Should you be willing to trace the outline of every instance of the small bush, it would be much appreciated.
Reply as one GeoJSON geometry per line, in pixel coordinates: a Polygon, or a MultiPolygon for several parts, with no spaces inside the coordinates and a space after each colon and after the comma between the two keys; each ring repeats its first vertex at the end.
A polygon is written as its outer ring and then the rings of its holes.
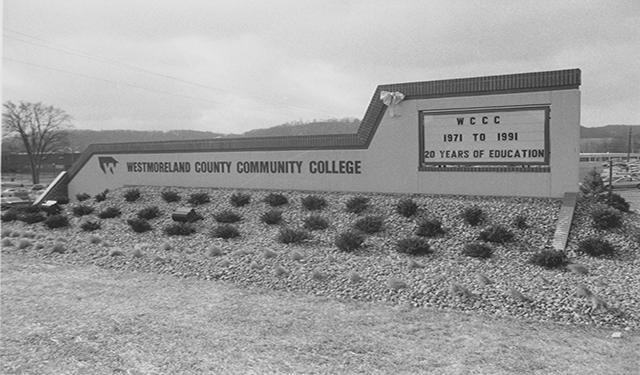
{"type": "Polygon", "coordinates": [[[629,212],[630,204],[621,196],[617,194],[613,193],[612,192],[611,196],[605,199],[605,203],[611,207],[620,211],[625,212],[629,212]]]}
{"type": "Polygon", "coordinates": [[[64,245],[60,243],[56,243],[52,248],[51,253],[53,253],[62,254],[66,252],[66,249],[64,245]]]}
{"type": "Polygon", "coordinates": [[[94,197],[96,202],[101,202],[106,200],[107,196],[107,194],[109,191],[110,190],[106,189],[104,191],[98,194],[94,197]]]}
{"type": "Polygon", "coordinates": [[[352,231],[347,231],[341,233],[336,236],[335,240],[335,244],[337,247],[339,249],[346,252],[350,252],[360,248],[366,238],[358,232],[352,231]]]}
{"type": "Polygon", "coordinates": [[[75,216],[83,216],[91,214],[94,210],[94,208],[90,206],[84,205],[77,205],[72,208],[72,211],[75,216]]]}
{"type": "Polygon", "coordinates": [[[310,234],[306,231],[301,229],[281,228],[279,232],[277,237],[277,241],[285,244],[296,243],[300,243],[311,238],[310,234]]]}
{"type": "Polygon", "coordinates": [[[408,199],[403,199],[399,200],[396,206],[396,212],[401,215],[408,218],[413,216],[417,213],[418,207],[418,206],[412,199],[406,198],[408,199]]]}
{"type": "Polygon", "coordinates": [[[16,210],[10,209],[1,215],[1,221],[4,222],[9,222],[14,221],[18,219],[18,214],[16,210]]]}
{"type": "Polygon", "coordinates": [[[133,219],[128,219],[127,222],[130,226],[132,230],[138,233],[142,233],[148,231],[152,229],[151,225],[145,219],[135,218],[131,218],[133,219]]]}
{"type": "Polygon", "coordinates": [[[615,252],[615,248],[611,243],[604,239],[592,237],[579,242],[578,245],[577,251],[593,256],[602,256],[611,255],[615,252]]]}
{"type": "Polygon", "coordinates": [[[69,203],[69,198],[65,196],[59,196],[53,199],[57,202],[57,204],[61,205],[65,205],[69,203]]]}
{"type": "Polygon", "coordinates": [[[530,257],[529,262],[536,265],[547,268],[559,268],[564,266],[568,263],[568,259],[564,251],[559,251],[546,249],[535,253],[530,257]]]}
{"type": "Polygon", "coordinates": [[[158,217],[161,213],[158,207],[156,206],[149,206],[144,208],[137,212],[137,217],[141,219],[143,219],[150,220],[158,217]]]}
{"type": "Polygon", "coordinates": [[[582,193],[588,196],[598,195],[600,193],[605,191],[604,181],[603,181],[600,173],[599,173],[594,166],[585,176],[582,183],[580,185],[580,189],[582,193]]]}
{"type": "Polygon", "coordinates": [[[365,233],[370,234],[376,233],[382,230],[384,222],[383,217],[379,216],[373,216],[369,215],[371,216],[366,216],[358,220],[354,224],[354,228],[365,233]]]}
{"type": "Polygon", "coordinates": [[[191,193],[188,199],[188,203],[192,204],[192,205],[196,206],[208,203],[210,202],[210,198],[207,192],[199,192],[197,193],[191,193]]]}
{"type": "Polygon", "coordinates": [[[183,236],[187,236],[192,234],[196,232],[196,229],[191,225],[187,223],[172,223],[164,228],[165,233],[170,236],[176,235],[183,236]]]}
{"type": "Polygon", "coordinates": [[[85,221],[85,222],[81,224],[81,229],[84,231],[89,232],[97,230],[101,228],[101,226],[100,222],[96,221],[85,221]]]}
{"type": "Polygon", "coordinates": [[[513,219],[512,224],[515,227],[519,229],[524,229],[528,228],[527,217],[524,215],[518,215],[513,219]]]}
{"type": "Polygon", "coordinates": [[[168,190],[166,191],[162,191],[161,194],[162,199],[167,203],[176,202],[180,201],[181,199],[180,195],[177,192],[168,190]]]}
{"type": "Polygon", "coordinates": [[[436,219],[432,219],[426,218],[428,219],[423,219],[419,220],[417,224],[417,228],[415,234],[422,237],[434,237],[445,233],[445,232],[440,221],[436,219]]]}
{"type": "Polygon", "coordinates": [[[230,224],[221,224],[214,228],[212,235],[217,238],[221,238],[226,239],[238,237],[240,236],[238,229],[234,226],[230,224]]]}
{"type": "Polygon", "coordinates": [[[121,214],[121,210],[115,207],[107,207],[107,208],[103,210],[98,213],[98,217],[103,219],[119,217],[121,214]]]}
{"type": "Polygon", "coordinates": [[[500,243],[504,243],[512,241],[514,237],[513,233],[503,226],[499,225],[494,225],[496,226],[491,226],[480,232],[479,239],[486,242],[500,243]]]}
{"type": "Polygon", "coordinates": [[[476,226],[481,223],[485,220],[485,216],[483,211],[480,207],[475,206],[469,207],[464,209],[462,213],[463,218],[466,223],[472,226],[476,226]]]}
{"type": "Polygon", "coordinates": [[[493,250],[492,248],[485,244],[479,243],[469,243],[464,246],[463,250],[463,254],[471,257],[480,258],[488,258],[492,256],[493,250]]]}
{"type": "Polygon", "coordinates": [[[98,244],[102,241],[100,237],[96,236],[92,236],[89,238],[89,242],[92,244],[98,244]]]}
{"type": "Polygon", "coordinates": [[[619,211],[611,208],[601,208],[593,211],[591,215],[593,222],[594,227],[598,229],[609,229],[619,227],[622,225],[622,216],[619,211]]]}
{"type": "Polygon", "coordinates": [[[282,211],[280,210],[273,209],[266,212],[261,215],[261,221],[262,221],[267,224],[271,225],[278,224],[282,221],[282,211]]]}
{"type": "Polygon", "coordinates": [[[284,205],[288,203],[288,199],[283,195],[278,193],[270,193],[264,198],[264,202],[268,204],[273,207],[276,207],[284,205]]]}
{"type": "Polygon", "coordinates": [[[133,202],[137,201],[140,197],[141,195],[140,191],[136,188],[132,188],[134,189],[130,189],[126,190],[123,196],[127,202],[133,202]]]}
{"type": "Polygon", "coordinates": [[[1,243],[2,247],[8,247],[13,246],[13,242],[8,238],[4,238],[1,243]]]}
{"type": "Polygon", "coordinates": [[[346,211],[352,213],[358,214],[364,211],[368,208],[370,199],[365,197],[360,196],[356,196],[349,199],[346,203],[346,211]]]}
{"type": "Polygon", "coordinates": [[[91,197],[88,193],[78,193],[80,194],[76,194],[76,199],[80,202],[87,200],[91,197]]]}
{"type": "Polygon", "coordinates": [[[301,200],[302,206],[307,210],[313,211],[314,210],[321,210],[327,206],[327,204],[326,200],[322,197],[317,196],[313,195],[308,195],[301,200]]]}
{"type": "Polygon", "coordinates": [[[241,207],[246,205],[250,203],[251,199],[251,195],[242,193],[235,193],[231,195],[230,200],[231,204],[235,207],[241,207]]]}
{"type": "Polygon", "coordinates": [[[67,217],[63,215],[57,214],[59,215],[54,215],[50,216],[44,221],[44,225],[51,229],[65,227],[69,226],[69,222],[67,217]]]}
{"type": "Polygon", "coordinates": [[[397,251],[403,253],[414,255],[425,255],[433,252],[427,240],[423,238],[419,237],[411,237],[402,239],[397,242],[397,251]]]}
{"type": "Polygon", "coordinates": [[[46,220],[46,217],[40,213],[23,213],[25,214],[18,215],[18,219],[28,224],[32,224],[44,221],[46,220]]]}
{"type": "Polygon", "coordinates": [[[323,217],[319,215],[310,215],[304,219],[304,228],[308,230],[323,230],[327,228],[328,228],[329,224],[327,220],[323,217]]]}
{"type": "Polygon", "coordinates": [[[40,213],[42,210],[40,206],[36,205],[30,205],[20,209],[21,212],[26,213],[40,213]]]}
{"type": "Polygon", "coordinates": [[[235,212],[230,210],[225,210],[220,212],[219,212],[214,215],[214,219],[218,222],[223,223],[234,223],[242,220],[242,216],[235,212]]]}
{"type": "Polygon", "coordinates": [[[28,239],[21,239],[20,241],[19,239],[17,246],[15,246],[19,249],[24,249],[33,245],[32,244],[28,239]]]}

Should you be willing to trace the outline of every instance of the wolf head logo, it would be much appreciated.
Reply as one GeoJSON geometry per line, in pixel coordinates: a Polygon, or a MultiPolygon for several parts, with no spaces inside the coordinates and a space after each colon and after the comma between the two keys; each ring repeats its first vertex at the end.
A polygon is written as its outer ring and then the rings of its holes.
{"type": "Polygon", "coordinates": [[[101,169],[106,175],[107,172],[107,168],[112,174],[114,173],[114,169],[118,163],[118,161],[109,155],[108,157],[98,157],[98,159],[99,165],[101,169]]]}

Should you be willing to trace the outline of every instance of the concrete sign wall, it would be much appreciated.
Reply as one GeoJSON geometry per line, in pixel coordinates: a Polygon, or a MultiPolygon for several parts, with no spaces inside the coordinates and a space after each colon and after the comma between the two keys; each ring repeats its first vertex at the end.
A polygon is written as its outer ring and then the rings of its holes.
{"type": "Polygon", "coordinates": [[[218,139],[171,142],[153,142],[91,145],[68,173],[67,185],[70,198],[81,192],[92,194],[126,185],[142,185],[343,191],[560,197],[566,192],[577,191],[579,146],[580,70],[557,71],[378,86],[357,133],[342,135],[218,139]],[[385,91],[402,93],[406,98],[390,110],[380,101],[380,94],[385,91]]]}

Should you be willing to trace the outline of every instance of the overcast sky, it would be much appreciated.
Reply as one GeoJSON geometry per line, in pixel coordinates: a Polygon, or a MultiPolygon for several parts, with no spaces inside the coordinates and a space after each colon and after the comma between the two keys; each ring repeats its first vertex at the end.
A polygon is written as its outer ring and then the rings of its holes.
{"type": "Polygon", "coordinates": [[[574,68],[582,69],[582,125],[640,124],[640,1],[451,1],[329,1],[252,1],[16,0],[3,1],[3,38],[2,89],[3,101],[39,101],[62,108],[73,116],[75,128],[108,129],[193,129],[237,133],[291,121],[351,117],[362,118],[375,87],[380,84],[574,68]]]}

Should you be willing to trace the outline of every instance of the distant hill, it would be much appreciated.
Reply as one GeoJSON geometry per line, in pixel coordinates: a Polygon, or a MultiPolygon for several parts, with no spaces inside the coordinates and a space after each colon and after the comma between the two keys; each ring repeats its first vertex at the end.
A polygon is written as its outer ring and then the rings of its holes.
{"type": "Polygon", "coordinates": [[[356,132],[360,124],[360,120],[356,119],[334,119],[325,121],[306,123],[289,123],[267,128],[250,130],[242,134],[242,136],[253,137],[286,136],[307,135],[338,134],[347,134],[356,132]]]}
{"type": "Polygon", "coordinates": [[[580,130],[581,146],[581,152],[627,152],[628,146],[628,135],[630,126],[632,130],[632,139],[631,152],[640,152],[640,125],[607,125],[602,127],[595,127],[589,128],[581,126],[580,130]]]}
{"type": "MultiPolygon", "coordinates": [[[[360,125],[360,120],[351,118],[345,119],[333,119],[306,123],[300,122],[287,123],[268,128],[251,130],[239,135],[225,134],[205,131],[187,130],[155,131],[120,130],[106,130],[100,131],[84,129],[73,129],[69,131],[69,144],[74,150],[82,151],[92,143],[113,143],[155,141],[168,141],[217,138],[230,136],[255,137],[336,134],[342,134],[355,133],[360,125]]],[[[580,127],[581,147],[581,152],[626,152],[629,125],[609,125],[600,127],[580,127]]],[[[24,151],[20,139],[2,139],[2,152],[19,152],[24,151]]],[[[632,125],[632,146],[633,152],[640,152],[640,125],[632,125]]]]}

